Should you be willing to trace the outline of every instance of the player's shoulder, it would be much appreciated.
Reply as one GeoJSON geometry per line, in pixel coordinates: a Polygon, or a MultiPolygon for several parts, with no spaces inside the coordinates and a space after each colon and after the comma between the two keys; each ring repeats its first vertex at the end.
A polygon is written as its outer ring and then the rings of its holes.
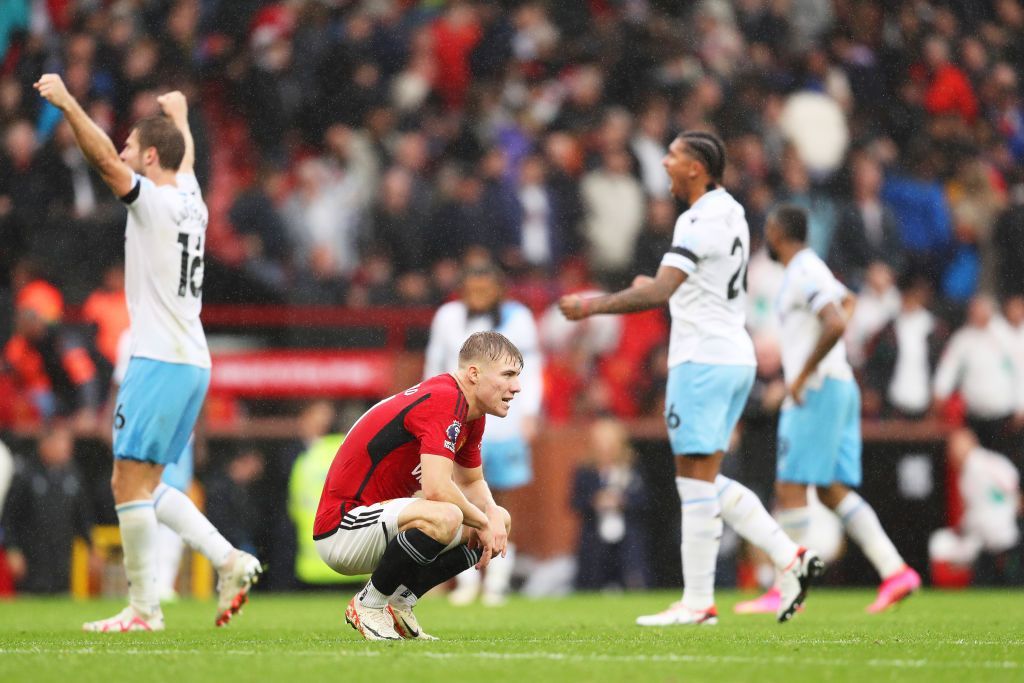
{"type": "Polygon", "coordinates": [[[434,315],[435,320],[441,321],[453,319],[466,316],[466,305],[460,300],[454,300],[440,305],[434,315]]]}
{"type": "Polygon", "coordinates": [[[745,212],[741,204],[724,188],[717,188],[704,194],[700,200],[693,205],[687,213],[699,220],[726,220],[737,217],[742,217],[745,212]]]}
{"type": "Polygon", "coordinates": [[[454,415],[460,420],[464,420],[468,410],[468,403],[465,396],[452,375],[448,373],[443,373],[425,380],[415,387],[417,395],[419,395],[422,406],[421,411],[429,414],[454,415]]]}

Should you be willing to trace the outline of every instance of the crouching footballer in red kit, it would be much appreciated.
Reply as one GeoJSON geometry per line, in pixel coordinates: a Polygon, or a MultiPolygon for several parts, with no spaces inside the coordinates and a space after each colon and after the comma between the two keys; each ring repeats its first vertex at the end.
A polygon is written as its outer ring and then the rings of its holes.
{"type": "Polygon", "coordinates": [[[486,414],[505,418],[511,401],[519,391],[523,357],[517,348],[500,333],[487,331],[471,335],[461,348],[457,372],[435,376],[374,406],[355,422],[329,468],[313,529],[315,544],[322,559],[334,570],[347,576],[372,572],[369,582],[347,605],[345,620],[367,640],[435,639],[421,629],[412,610],[420,596],[472,566],[483,569],[492,556],[505,554],[510,524],[509,512],[496,504],[482,473],[480,449],[486,414]]]}

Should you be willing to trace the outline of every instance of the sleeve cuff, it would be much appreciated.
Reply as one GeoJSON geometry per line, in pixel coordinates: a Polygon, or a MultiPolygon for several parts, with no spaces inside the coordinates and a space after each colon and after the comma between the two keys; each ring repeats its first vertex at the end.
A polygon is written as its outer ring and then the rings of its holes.
{"type": "Polygon", "coordinates": [[[136,177],[136,181],[132,189],[125,195],[119,198],[121,201],[127,205],[131,205],[139,196],[141,187],[141,180],[136,177]]]}
{"type": "Polygon", "coordinates": [[[682,271],[688,275],[692,275],[697,270],[697,264],[695,260],[674,251],[671,251],[665,254],[661,262],[661,266],[667,266],[675,268],[682,271]]]}

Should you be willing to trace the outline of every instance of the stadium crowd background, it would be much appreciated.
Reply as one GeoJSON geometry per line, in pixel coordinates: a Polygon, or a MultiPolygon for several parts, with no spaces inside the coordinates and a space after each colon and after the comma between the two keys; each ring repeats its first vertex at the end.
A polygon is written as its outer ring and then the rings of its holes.
{"type": "MultiPolygon", "coordinates": [[[[562,292],[626,286],[635,273],[653,274],[669,244],[678,210],[660,162],[675,131],[712,129],[725,139],[730,157],[724,184],[746,208],[755,253],[749,266],[750,322],[761,362],[760,403],[781,401],[771,299],[781,274],[759,247],[765,214],[782,200],[810,210],[810,244],[862,299],[847,338],[864,390],[866,416],[954,422],[967,415],[987,442],[1020,462],[1024,335],[1024,119],[1019,80],[1024,61],[1024,7],[1016,0],[970,2],[847,0],[572,0],[525,2],[180,0],[172,1],[4,0],[0,22],[0,338],[5,344],[0,396],[0,428],[15,429],[51,416],[73,416],[81,431],[102,430],[102,407],[119,335],[127,323],[119,296],[124,210],[87,167],[59,113],[36,96],[31,85],[45,71],[61,72],[70,90],[119,145],[135,119],[158,112],[156,95],[175,88],[188,94],[198,173],[210,211],[203,297],[208,304],[432,308],[456,295],[461,265],[495,258],[508,272],[508,294],[536,312],[548,351],[545,416],[551,423],[608,414],[625,419],[661,414],[667,316],[660,310],[570,334],[549,312],[562,292]],[[976,382],[1009,385],[1009,404],[972,406],[959,373],[933,402],[936,366],[951,334],[962,326],[989,329],[987,310],[1004,304],[1017,359],[976,382]],[[33,324],[57,331],[56,364],[33,365],[24,340],[33,324]],[[799,112],[799,96],[808,96],[838,123],[818,137],[799,112]],[[61,321],[66,307],[77,311],[73,326],[61,321]]],[[[263,467],[246,460],[245,478],[264,477],[263,467]]]]}

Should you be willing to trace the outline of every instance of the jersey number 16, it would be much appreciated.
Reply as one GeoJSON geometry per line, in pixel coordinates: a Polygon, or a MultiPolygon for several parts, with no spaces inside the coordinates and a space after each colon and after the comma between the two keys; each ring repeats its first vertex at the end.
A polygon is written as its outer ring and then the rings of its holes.
{"type": "Polygon", "coordinates": [[[196,235],[197,251],[189,251],[190,233],[179,233],[178,242],[181,246],[180,275],[177,295],[184,298],[189,292],[196,297],[201,294],[204,274],[203,267],[203,235],[196,235]]]}

